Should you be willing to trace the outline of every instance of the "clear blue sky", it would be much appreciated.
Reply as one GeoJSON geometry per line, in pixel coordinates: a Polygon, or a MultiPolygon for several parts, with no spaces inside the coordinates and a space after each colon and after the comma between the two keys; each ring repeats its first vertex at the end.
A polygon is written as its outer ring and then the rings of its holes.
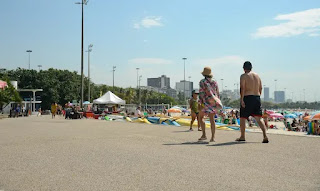
{"type": "MultiPolygon", "coordinates": [[[[264,85],[269,86],[272,93],[276,87],[273,79],[277,79],[277,91],[286,88],[287,98],[291,98],[293,93],[294,101],[303,100],[303,88],[306,93],[306,101],[320,100],[319,76],[320,66],[320,6],[318,0],[268,0],[263,1],[245,0],[227,0],[223,1],[209,0],[192,1],[188,0],[163,0],[159,1],[139,0],[126,1],[96,0],[90,0],[85,9],[85,32],[84,44],[86,49],[89,44],[93,43],[93,50],[91,54],[91,75],[94,83],[112,85],[112,65],[116,66],[115,85],[125,87],[136,86],[136,67],[142,68],[139,72],[142,76],[141,85],[146,85],[147,77],[157,77],[164,74],[171,78],[171,86],[175,88],[175,82],[183,79],[183,64],[182,57],[187,57],[186,66],[186,79],[189,75],[196,86],[202,77],[200,73],[204,66],[211,66],[215,77],[221,87],[223,81],[224,89],[235,89],[235,83],[239,83],[239,77],[242,72],[243,61],[250,60],[253,64],[253,70],[261,76],[264,85]]],[[[81,6],[74,3],[78,0],[12,0],[1,2],[0,11],[0,68],[14,69],[18,67],[28,68],[28,56],[26,50],[31,48],[31,65],[35,70],[40,63],[45,70],[50,67],[80,71],[81,35],[81,6]]],[[[85,75],[87,75],[87,54],[85,54],[85,75]]]]}

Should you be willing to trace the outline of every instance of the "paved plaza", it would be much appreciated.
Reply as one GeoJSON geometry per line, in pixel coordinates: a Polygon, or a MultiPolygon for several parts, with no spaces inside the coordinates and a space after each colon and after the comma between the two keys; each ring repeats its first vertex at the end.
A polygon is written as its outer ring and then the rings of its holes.
{"type": "Polygon", "coordinates": [[[320,190],[320,137],[304,137],[269,134],[270,144],[262,144],[262,133],[247,133],[247,143],[237,143],[233,141],[239,136],[239,131],[216,130],[216,143],[196,142],[201,133],[197,131],[187,132],[188,127],[179,127],[141,124],[125,122],[114,122],[88,119],[78,120],[66,120],[59,117],[52,119],[48,116],[11,119],[0,119],[0,190],[6,191],[31,190],[139,190],[255,190],[320,190]]]}

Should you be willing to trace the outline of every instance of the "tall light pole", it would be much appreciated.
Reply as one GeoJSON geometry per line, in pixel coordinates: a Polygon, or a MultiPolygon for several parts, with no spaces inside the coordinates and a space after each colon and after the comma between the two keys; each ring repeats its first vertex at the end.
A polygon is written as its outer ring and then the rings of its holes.
{"type": "Polygon", "coordinates": [[[30,55],[32,51],[33,50],[26,50],[27,53],[29,53],[29,59],[28,68],[30,71],[31,66],[30,68],[31,65],[30,64],[30,55]]]}
{"type": "Polygon", "coordinates": [[[113,71],[112,69],[113,73],[113,92],[114,90],[114,74],[116,67],[117,66],[113,66],[113,71]]]}
{"type": "Polygon", "coordinates": [[[224,88],[223,83],[224,79],[221,79],[222,85],[222,90],[221,90],[223,93],[223,86],[224,88]]]}
{"type": "Polygon", "coordinates": [[[84,81],[83,66],[84,68],[83,63],[83,43],[84,29],[83,31],[84,21],[83,15],[84,11],[84,6],[83,6],[84,4],[87,5],[88,0],[82,0],[82,2],[77,2],[74,4],[81,4],[82,14],[82,24],[81,28],[82,32],[81,37],[81,98],[80,105],[81,109],[83,107],[84,95],[84,81]]]}
{"type": "Polygon", "coordinates": [[[88,55],[88,100],[90,103],[91,97],[90,93],[91,95],[90,84],[90,53],[92,50],[93,45],[91,44],[89,45],[88,46],[88,51],[87,49],[88,55]]]}
{"type": "Polygon", "coordinates": [[[185,89],[185,82],[186,84],[185,77],[185,61],[188,59],[184,57],[185,58],[182,58],[184,62],[184,102],[186,99],[186,97],[185,92],[186,94],[185,89]]]}
{"type": "Polygon", "coordinates": [[[139,78],[139,106],[141,103],[140,104],[141,101],[141,94],[140,87],[142,75],[140,75],[139,78]]]}
{"type": "Polygon", "coordinates": [[[138,77],[139,79],[139,69],[141,68],[136,68],[137,71],[137,88],[139,88],[139,82],[138,81],[139,81],[138,77]]]}
{"type": "Polygon", "coordinates": [[[142,75],[140,75],[139,78],[139,90],[140,88],[142,75]]]}
{"type": "Polygon", "coordinates": [[[39,69],[39,73],[40,72],[42,65],[37,65],[39,69]]]}
{"type": "Polygon", "coordinates": [[[190,96],[191,95],[192,97],[191,93],[192,95],[193,87],[191,90],[191,76],[188,76],[189,80],[189,84],[188,82],[189,86],[188,91],[189,89],[188,94],[190,95],[187,96],[190,96]]]}

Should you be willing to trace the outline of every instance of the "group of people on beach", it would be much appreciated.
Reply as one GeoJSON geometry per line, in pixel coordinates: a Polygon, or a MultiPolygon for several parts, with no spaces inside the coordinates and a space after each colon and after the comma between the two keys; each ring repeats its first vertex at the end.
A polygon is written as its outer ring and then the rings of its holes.
{"type": "MultiPolygon", "coordinates": [[[[202,130],[202,135],[199,139],[199,141],[206,140],[207,138],[205,128],[205,124],[204,117],[208,116],[210,120],[211,130],[211,137],[210,142],[215,142],[215,131],[216,127],[215,122],[215,114],[217,114],[217,110],[223,108],[220,98],[218,84],[213,77],[213,75],[210,67],[204,67],[202,74],[204,78],[200,81],[199,86],[199,91],[193,91],[192,97],[189,102],[191,110],[191,114],[192,118],[190,126],[190,130],[192,130],[192,124],[197,117],[198,123],[198,130],[202,130]]],[[[266,134],[266,126],[262,119],[262,115],[261,102],[260,98],[262,91],[262,83],[260,78],[257,73],[252,72],[252,65],[250,61],[246,61],[243,66],[244,73],[243,73],[240,78],[240,137],[235,140],[238,141],[246,141],[245,136],[245,129],[246,121],[250,116],[254,117],[256,121],[261,129],[263,133],[263,139],[262,143],[267,143],[269,142],[268,138],[266,134]]]]}

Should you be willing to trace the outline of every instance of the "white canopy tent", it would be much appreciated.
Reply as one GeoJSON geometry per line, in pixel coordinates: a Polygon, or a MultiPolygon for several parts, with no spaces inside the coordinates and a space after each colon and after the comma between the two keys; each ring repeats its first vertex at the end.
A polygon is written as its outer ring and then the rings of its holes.
{"type": "Polygon", "coordinates": [[[101,104],[118,105],[124,105],[125,103],[126,102],[114,94],[110,91],[108,91],[108,92],[104,94],[104,95],[97,99],[93,100],[93,103],[96,104],[101,104]]]}

